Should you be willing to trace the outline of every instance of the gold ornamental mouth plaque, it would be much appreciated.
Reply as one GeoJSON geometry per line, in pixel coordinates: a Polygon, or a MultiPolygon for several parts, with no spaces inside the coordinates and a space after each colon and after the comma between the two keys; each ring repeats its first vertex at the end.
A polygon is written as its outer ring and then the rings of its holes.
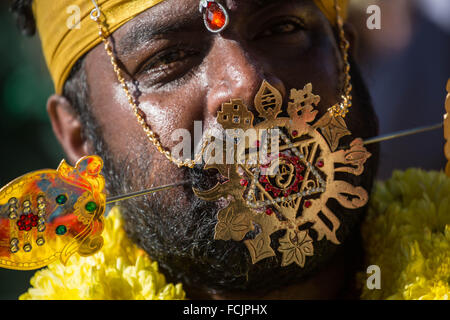
{"type": "MultiPolygon", "coordinates": [[[[235,99],[223,104],[217,116],[217,120],[233,143],[233,161],[218,161],[213,149],[218,147],[213,143],[208,145],[205,169],[215,168],[227,179],[207,191],[193,190],[198,197],[207,201],[214,201],[224,198],[229,204],[218,212],[214,238],[218,240],[244,241],[254,264],[263,259],[277,255],[271,245],[270,235],[283,229],[286,233],[279,240],[278,250],[281,254],[281,266],[287,266],[293,263],[304,268],[307,256],[314,256],[314,241],[309,230],[314,229],[317,233],[317,242],[325,238],[335,244],[340,244],[335,232],[340,228],[340,221],[327,206],[328,199],[335,198],[343,208],[356,209],[364,206],[368,201],[368,192],[360,186],[354,186],[345,181],[336,179],[335,172],[341,172],[357,176],[363,174],[365,161],[372,155],[363,147],[363,140],[359,138],[354,139],[349,146],[338,149],[340,138],[351,134],[343,117],[328,112],[316,121],[318,111],[314,108],[320,101],[320,97],[312,93],[312,85],[308,84],[301,90],[292,89],[286,111],[289,117],[281,117],[283,100],[281,93],[274,87],[264,80],[254,100],[256,116],[246,107],[241,99],[235,99]],[[239,138],[238,134],[252,129],[257,134],[249,135],[239,138]],[[244,239],[250,231],[253,235],[244,239]],[[236,159],[242,153],[242,159],[236,159]],[[261,120],[256,124],[255,118],[261,120]]],[[[224,148],[223,157],[229,156],[229,148],[224,148]]]]}

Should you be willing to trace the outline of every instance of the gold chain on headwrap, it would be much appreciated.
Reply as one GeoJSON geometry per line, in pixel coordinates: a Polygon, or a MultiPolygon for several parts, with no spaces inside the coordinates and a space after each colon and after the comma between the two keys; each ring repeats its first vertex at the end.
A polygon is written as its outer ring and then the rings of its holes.
{"type": "MultiPolygon", "coordinates": [[[[120,83],[127,97],[128,102],[131,106],[137,120],[143,129],[149,140],[157,149],[161,153],[170,161],[179,167],[186,167],[193,168],[196,164],[201,163],[203,155],[208,143],[208,139],[204,139],[202,145],[200,152],[195,155],[194,160],[188,159],[184,161],[176,158],[172,155],[171,151],[166,149],[162,144],[157,135],[146,122],[144,113],[139,108],[135,101],[135,99],[131,93],[124,77],[122,71],[118,65],[109,40],[109,35],[104,24],[100,18],[101,14],[98,5],[91,13],[91,18],[98,24],[99,34],[104,45],[106,51],[110,59],[118,80],[120,83]]],[[[340,47],[344,65],[344,74],[345,76],[343,90],[342,101],[332,106],[328,110],[333,117],[345,117],[352,104],[352,98],[351,94],[352,88],[351,82],[349,57],[348,53],[350,45],[345,35],[344,26],[344,21],[341,15],[341,9],[337,0],[335,0],[336,19],[339,35],[340,47]]]]}

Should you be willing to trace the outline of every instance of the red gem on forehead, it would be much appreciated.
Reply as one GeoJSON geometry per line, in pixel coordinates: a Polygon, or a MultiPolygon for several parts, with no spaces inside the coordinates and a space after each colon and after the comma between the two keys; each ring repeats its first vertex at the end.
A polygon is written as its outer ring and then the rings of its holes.
{"type": "Polygon", "coordinates": [[[225,26],[226,22],[226,17],[225,13],[221,7],[216,3],[214,2],[208,2],[208,5],[205,12],[205,20],[209,28],[214,31],[217,31],[221,29],[225,26]]]}

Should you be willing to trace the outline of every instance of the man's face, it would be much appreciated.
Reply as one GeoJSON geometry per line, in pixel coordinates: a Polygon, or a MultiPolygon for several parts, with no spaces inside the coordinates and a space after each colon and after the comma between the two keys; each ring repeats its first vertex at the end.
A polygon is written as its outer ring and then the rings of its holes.
{"type": "MultiPolygon", "coordinates": [[[[215,120],[221,104],[237,98],[242,99],[246,105],[252,106],[254,97],[262,82],[266,80],[277,88],[286,99],[291,88],[302,89],[306,83],[313,83],[313,92],[321,96],[319,116],[340,99],[342,60],[337,42],[330,23],[311,0],[283,1],[224,1],[230,16],[230,25],[219,35],[208,32],[198,11],[198,0],[166,0],[131,20],[113,34],[112,39],[117,58],[126,76],[130,88],[146,118],[148,125],[159,137],[163,145],[169,149],[180,142],[171,140],[173,130],[182,128],[190,130],[193,137],[194,121],[202,121],[204,131],[217,125],[215,120]]],[[[192,287],[201,286],[201,281],[205,281],[207,287],[226,287],[245,288],[245,278],[252,280],[252,274],[263,276],[280,264],[274,260],[252,266],[244,245],[238,242],[213,241],[213,232],[218,204],[202,202],[193,195],[190,185],[124,203],[124,213],[130,235],[168,272],[169,276],[183,281],[192,287]],[[214,283],[218,273],[224,275],[214,283]]],[[[87,54],[85,67],[89,89],[91,112],[101,132],[101,138],[106,145],[104,150],[94,150],[106,159],[106,173],[110,193],[130,191],[191,179],[199,186],[212,186],[211,177],[200,170],[179,169],[155,149],[137,122],[123,89],[118,81],[104,47],[100,45],[87,54]]],[[[375,134],[374,125],[364,126],[375,121],[370,107],[356,101],[345,121],[355,137],[367,137],[375,134]]],[[[297,267],[280,269],[280,272],[303,272],[297,267]]]]}

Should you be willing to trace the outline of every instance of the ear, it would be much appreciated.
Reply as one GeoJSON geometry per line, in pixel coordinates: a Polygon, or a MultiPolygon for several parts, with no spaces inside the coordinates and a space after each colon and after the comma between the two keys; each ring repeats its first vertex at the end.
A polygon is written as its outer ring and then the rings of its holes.
{"type": "Polygon", "coordinates": [[[65,97],[58,95],[53,95],[48,99],[47,106],[47,110],[55,135],[66,154],[70,163],[75,164],[80,158],[89,154],[89,146],[82,134],[82,125],[78,116],[74,111],[73,107],[65,97]]]}
{"type": "Polygon", "coordinates": [[[355,57],[357,52],[357,46],[359,45],[358,40],[358,34],[353,24],[346,22],[344,24],[344,29],[346,37],[350,44],[350,52],[353,57],[355,57]]]}

